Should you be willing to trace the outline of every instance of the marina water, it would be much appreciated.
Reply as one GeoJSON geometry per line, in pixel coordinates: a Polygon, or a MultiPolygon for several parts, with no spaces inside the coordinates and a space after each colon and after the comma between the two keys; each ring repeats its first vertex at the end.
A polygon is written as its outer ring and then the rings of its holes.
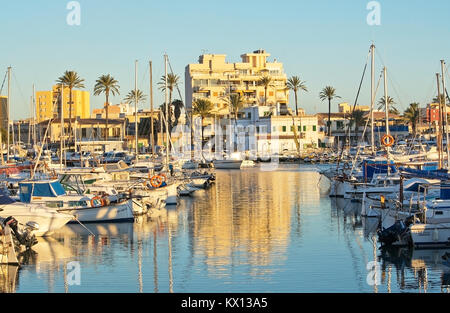
{"type": "Polygon", "coordinates": [[[376,221],[360,217],[360,205],[343,199],[333,199],[328,196],[330,182],[317,172],[322,165],[280,165],[275,171],[264,171],[257,167],[252,169],[216,171],[216,183],[212,188],[196,192],[192,198],[183,198],[177,207],[170,207],[157,218],[140,217],[133,223],[100,224],[68,225],[49,238],[39,238],[39,244],[32,248],[36,251],[17,272],[13,283],[2,276],[2,291],[19,292],[94,292],[154,293],[249,292],[254,293],[277,292],[362,292],[366,293],[409,292],[449,292],[450,267],[442,262],[441,256],[449,250],[415,250],[405,248],[382,251],[376,241],[376,221]]]}

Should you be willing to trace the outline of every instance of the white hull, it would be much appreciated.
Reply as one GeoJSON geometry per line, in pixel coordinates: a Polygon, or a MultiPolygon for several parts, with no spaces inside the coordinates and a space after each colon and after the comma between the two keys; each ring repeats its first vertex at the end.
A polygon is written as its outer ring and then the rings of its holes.
{"type": "Polygon", "coordinates": [[[241,160],[217,160],[213,162],[215,168],[218,169],[240,169],[243,161],[241,160]]]}
{"type": "Polygon", "coordinates": [[[55,210],[42,207],[31,206],[17,202],[12,204],[6,205],[0,213],[4,217],[13,216],[20,224],[25,225],[29,222],[37,222],[40,228],[32,233],[38,237],[43,236],[50,236],[52,233],[61,228],[73,219],[73,215],[60,213],[55,210]]]}
{"type": "Polygon", "coordinates": [[[416,224],[411,226],[411,238],[415,247],[418,248],[444,247],[450,247],[450,223],[443,223],[441,224],[416,224]]]}
{"type": "Polygon", "coordinates": [[[79,221],[86,223],[118,222],[134,221],[134,217],[133,213],[131,200],[118,204],[112,204],[107,206],[95,208],[96,207],[86,208],[82,208],[66,209],[59,210],[57,211],[69,214],[76,216],[73,222],[79,221]]]}

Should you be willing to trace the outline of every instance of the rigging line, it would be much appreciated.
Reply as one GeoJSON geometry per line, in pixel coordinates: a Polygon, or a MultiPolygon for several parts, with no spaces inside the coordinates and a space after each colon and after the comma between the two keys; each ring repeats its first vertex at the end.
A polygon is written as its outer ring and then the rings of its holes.
{"type": "Polygon", "coordinates": [[[9,72],[6,71],[2,84],[0,90],[0,96],[2,93],[2,89],[3,91],[4,84],[6,80],[7,74],[9,72]]]}
{"type": "Polygon", "coordinates": [[[427,93],[427,97],[424,99],[423,103],[427,104],[429,100],[433,98],[434,91],[436,88],[436,80],[434,76],[433,79],[431,81],[430,88],[428,90],[430,91],[427,93]]]}
{"type": "Polygon", "coordinates": [[[14,72],[12,72],[13,76],[14,79],[18,87],[19,92],[22,98],[23,103],[27,103],[27,99],[26,101],[22,91],[21,87],[14,72]]]}
{"type": "MultiPolygon", "coordinates": [[[[371,52],[371,50],[369,50],[369,52],[366,58],[366,61],[361,79],[356,97],[351,114],[350,115],[350,122],[348,123],[347,130],[345,133],[345,137],[347,136],[347,132],[350,136],[351,132],[351,123],[353,116],[358,100],[362,85],[365,75],[367,68],[368,63],[371,52]]],[[[340,157],[338,158],[337,167],[339,167],[340,160],[342,159],[344,150],[342,148],[340,157]]]]}
{"type": "MultiPolygon", "coordinates": [[[[181,94],[178,84],[177,82],[176,86],[180,99],[183,104],[183,108],[184,106],[184,102],[182,97],[181,94]]],[[[170,70],[171,74],[174,74],[170,61],[168,55],[167,57],[168,63],[170,70]]]]}
{"type": "MultiPolygon", "coordinates": [[[[361,150],[361,145],[359,145],[358,148],[357,153],[352,163],[352,168],[350,174],[351,175],[356,167],[358,158],[361,150]]],[[[375,90],[374,95],[372,102],[373,101],[374,101],[379,88],[382,77],[382,75],[381,73],[375,90]]],[[[369,121],[369,115],[368,117],[363,131],[362,138],[364,138],[366,132],[368,127],[369,121]]],[[[371,109],[369,112],[370,115],[374,109],[375,108],[371,108],[371,109]]]]}

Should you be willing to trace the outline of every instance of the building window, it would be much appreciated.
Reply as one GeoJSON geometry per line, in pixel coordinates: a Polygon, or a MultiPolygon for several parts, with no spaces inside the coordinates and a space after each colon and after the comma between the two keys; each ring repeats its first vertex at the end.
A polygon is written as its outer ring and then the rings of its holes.
{"type": "Polygon", "coordinates": [[[273,132],[276,132],[276,126],[273,126],[273,132]]]}
{"type": "Polygon", "coordinates": [[[282,126],[282,131],[285,132],[286,132],[286,128],[287,130],[286,126],[282,126]]]}
{"type": "Polygon", "coordinates": [[[87,137],[87,129],[86,128],[82,128],[81,135],[84,139],[85,138],[87,137]]]}
{"type": "Polygon", "coordinates": [[[251,119],[251,113],[249,111],[248,115],[248,119],[251,119]]]}
{"type": "Polygon", "coordinates": [[[303,131],[306,132],[307,130],[307,126],[303,126],[303,131]]]}
{"type": "Polygon", "coordinates": [[[316,132],[317,130],[317,126],[315,125],[313,125],[313,131],[316,132]]]}
{"type": "Polygon", "coordinates": [[[300,133],[301,129],[301,126],[298,126],[298,130],[300,133]]]}

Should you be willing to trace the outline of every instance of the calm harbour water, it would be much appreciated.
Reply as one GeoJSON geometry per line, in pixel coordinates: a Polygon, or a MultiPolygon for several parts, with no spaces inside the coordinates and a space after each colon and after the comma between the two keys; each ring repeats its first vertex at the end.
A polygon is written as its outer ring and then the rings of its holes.
{"type": "Polygon", "coordinates": [[[196,192],[193,198],[183,198],[177,208],[170,208],[158,219],[140,218],[134,223],[86,225],[95,237],[79,225],[67,226],[51,238],[41,239],[27,265],[23,265],[17,272],[11,267],[2,267],[0,278],[0,291],[17,292],[134,292],[159,293],[244,292],[256,293],[273,292],[365,292],[449,292],[450,268],[442,263],[441,257],[447,250],[430,250],[414,251],[405,249],[382,252],[373,241],[374,221],[362,219],[358,214],[358,204],[328,198],[329,181],[318,174],[316,166],[282,165],[275,171],[262,171],[258,168],[239,171],[217,171],[216,184],[209,190],[196,192]],[[380,285],[374,286],[366,282],[371,270],[367,264],[375,259],[380,263],[380,285]],[[67,264],[74,261],[80,264],[80,285],[73,285],[66,278],[71,271],[67,264]]]}

